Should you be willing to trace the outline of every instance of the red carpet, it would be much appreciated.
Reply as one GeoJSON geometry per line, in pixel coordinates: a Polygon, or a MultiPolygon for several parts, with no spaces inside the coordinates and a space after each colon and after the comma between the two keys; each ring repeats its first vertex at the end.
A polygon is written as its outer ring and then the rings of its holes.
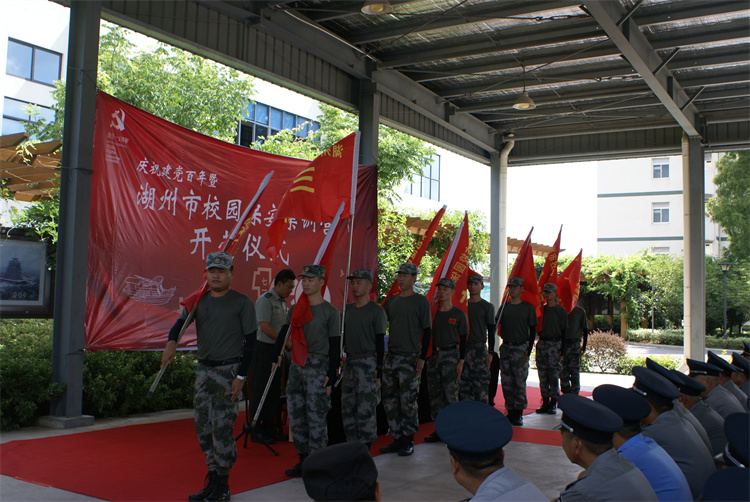
{"type": "MultiPolygon", "coordinates": [[[[28,482],[62,489],[112,501],[185,500],[186,495],[201,488],[206,469],[205,458],[199,448],[192,419],[129,426],[39,439],[12,441],[1,445],[0,473],[28,482]]],[[[231,493],[237,493],[287,480],[283,470],[297,462],[293,444],[279,441],[274,447],[280,454],[277,458],[264,446],[249,442],[246,450],[239,442],[238,457],[230,478],[231,493]]],[[[540,444],[560,445],[559,432],[519,428],[515,428],[513,440],[540,444]]],[[[414,443],[421,443],[426,435],[435,430],[432,423],[422,425],[414,443]]],[[[539,396],[537,388],[528,387],[530,406],[537,406],[539,396]]],[[[373,447],[373,452],[390,441],[389,437],[381,436],[373,447]]],[[[245,414],[241,412],[235,428],[237,435],[241,432],[245,414]]],[[[496,398],[496,407],[504,411],[500,389],[496,398]]]]}

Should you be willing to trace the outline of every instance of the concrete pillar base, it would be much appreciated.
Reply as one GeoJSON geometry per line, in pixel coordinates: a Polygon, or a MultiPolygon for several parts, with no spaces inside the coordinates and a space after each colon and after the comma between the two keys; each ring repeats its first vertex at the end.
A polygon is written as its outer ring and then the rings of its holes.
{"type": "Polygon", "coordinates": [[[82,415],[74,417],[61,417],[49,415],[39,418],[38,424],[43,427],[59,429],[69,429],[89,426],[94,424],[94,416],[88,415],[82,415]]]}

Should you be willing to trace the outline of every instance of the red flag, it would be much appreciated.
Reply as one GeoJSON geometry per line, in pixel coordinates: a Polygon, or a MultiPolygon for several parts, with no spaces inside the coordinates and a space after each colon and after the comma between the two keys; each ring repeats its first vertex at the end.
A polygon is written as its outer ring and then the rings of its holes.
{"type": "Polygon", "coordinates": [[[322,154],[308,164],[291,183],[281,201],[268,230],[269,242],[267,249],[271,257],[276,257],[283,244],[288,227],[288,219],[299,218],[317,222],[327,222],[332,220],[342,202],[346,202],[341,218],[347,218],[354,213],[356,182],[359,152],[359,132],[355,132],[344,138],[330,147],[322,154]]]}
{"type": "Polygon", "coordinates": [[[560,298],[560,304],[570,313],[577,303],[580,291],[580,277],[582,262],[582,249],[576,257],[565,269],[560,275],[557,280],[558,290],[558,295],[560,298]]]}
{"type": "MultiPolygon", "coordinates": [[[[535,307],[537,318],[541,319],[541,311],[538,300],[539,296],[539,291],[533,259],[533,251],[531,245],[530,238],[533,231],[533,226],[520,249],[513,267],[508,277],[519,277],[523,279],[523,290],[521,295],[521,299],[531,304],[535,307]]],[[[504,292],[503,298],[507,298],[507,285],[505,294],[504,292]]]]}
{"type": "Polygon", "coordinates": [[[469,249],[469,229],[468,214],[465,213],[464,219],[457,232],[448,251],[444,256],[433,278],[427,297],[431,304],[431,311],[433,318],[439,305],[434,301],[438,283],[443,277],[453,280],[456,285],[454,296],[454,305],[461,309],[468,318],[468,292],[465,287],[469,271],[468,261],[469,249]]]}
{"type": "MultiPolygon", "coordinates": [[[[446,210],[447,206],[444,205],[436,214],[433,218],[425,234],[422,238],[419,245],[414,250],[406,262],[411,263],[418,267],[425,253],[429,243],[440,221],[446,210]]],[[[381,305],[384,305],[386,300],[390,297],[401,293],[401,290],[396,280],[395,280],[383,299],[381,305]]]]}
{"type": "MultiPolygon", "coordinates": [[[[559,257],[562,226],[562,224],[552,250],[547,254],[541,274],[538,281],[538,285],[542,287],[548,283],[556,283],[558,275],[557,271],[558,255],[559,257]]],[[[540,310],[541,308],[542,310],[545,303],[545,298],[540,290],[539,301],[540,310]]],[[[541,319],[536,328],[537,332],[540,332],[542,328],[542,319],[541,319]]]]}

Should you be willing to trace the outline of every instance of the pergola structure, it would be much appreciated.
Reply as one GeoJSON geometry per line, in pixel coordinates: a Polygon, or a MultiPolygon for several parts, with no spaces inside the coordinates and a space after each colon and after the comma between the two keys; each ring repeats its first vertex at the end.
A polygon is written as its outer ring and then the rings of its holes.
{"type": "Polygon", "coordinates": [[[83,362],[71,359],[83,348],[83,284],[74,284],[75,271],[85,271],[90,157],[99,20],[103,18],[360,115],[361,163],[376,163],[378,123],[383,123],[490,166],[492,202],[490,220],[493,299],[497,304],[507,268],[505,222],[506,178],[507,166],[634,156],[679,154],[683,155],[685,267],[685,355],[702,358],[705,332],[704,251],[704,153],[749,148],[750,14],[746,1],[634,0],[551,1],[493,0],[393,0],[376,15],[362,14],[363,1],[227,0],[52,0],[71,7],[70,45],[61,202],[61,224],[55,326],[55,380],[68,383],[68,395],[53,408],[53,415],[69,417],[81,411],[70,386],[83,362]]]}
{"type": "Polygon", "coordinates": [[[50,198],[52,192],[56,191],[59,184],[58,179],[60,171],[61,153],[60,149],[62,142],[58,140],[32,144],[25,148],[21,147],[28,139],[28,133],[17,133],[9,135],[0,136],[0,181],[4,183],[4,188],[12,193],[15,200],[29,202],[50,198]]]}

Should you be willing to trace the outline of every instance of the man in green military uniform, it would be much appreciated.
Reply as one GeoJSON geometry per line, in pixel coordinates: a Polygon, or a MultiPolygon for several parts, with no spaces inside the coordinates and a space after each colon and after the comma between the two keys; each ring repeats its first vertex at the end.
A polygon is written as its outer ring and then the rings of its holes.
{"type": "Polygon", "coordinates": [[[498,316],[498,323],[500,327],[500,335],[503,341],[500,347],[500,360],[501,384],[509,421],[514,427],[523,425],[522,414],[527,404],[526,389],[526,382],[528,375],[528,362],[535,338],[535,329],[537,322],[536,313],[533,305],[520,299],[523,289],[523,279],[519,277],[511,277],[508,282],[508,288],[510,300],[501,305],[498,316]]]}
{"type": "Polygon", "coordinates": [[[561,391],[563,394],[568,393],[578,394],[580,390],[580,368],[581,358],[586,349],[588,334],[588,330],[586,314],[585,310],[581,306],[575,305],[567,317],[567,327],[565,345],[561,367],[559,374],[561,391]]]}
{"type": "MultiPolygon", "coordinates": [[[[199,299],[194,319],[197,329],[197,354],[196,377],[194,391],[194,417],[196,430],[201,448],[205,455],[208,468],[207,483],[203,490],[188,497],[191,501],[202,500],[221,501],[230,500],[228,481],[230,470],[236,459],[236,447],[233,435],[233,426],[238,414],[238,404],[236,400],[242,390],[254,347],[256,327],[255,310],[251,301],[247,296],[231,289],[233,268],[231,255],[223,251],[208,254],[206,265],[206,282],[210,290],[199,299]]],[[[174,358],[178,336],[188,315],[187,309],[183,309],[182,313],[170,331],[167,344],[162,356],[162,368],[174,358]]]]}
{"type": "Polygon", "coordinates": [[[429,302],[425,296],[415,293],[414,286],[418,271],[416,266],[410,262],[400,266],[397,272],[397,282],[401,290],[399,295],[392,296],[386,300],[384,307],[389,323],[389,338],[382,379],[382,399],[394,441],[380,449],[381,453],[397,453],[401,456],[407,456],[413,453],[413,437],[418,429],[418,407],[417,402],[422,370],[424,366],[431,337],[431,319],[429,302]]]}
{"type": "Polygon", "coordinates": [[[359,441],[371,445],[377,438],[377,418],[376,414],[377,398],[376,388],[383,371],[384,343],[387,321],[385,313],[382,307],[370,299],[369,294],[372,288],[373,274],[369,269],[355,269],[348,278],[355,301],[347,305],[344,324],[344,341],[345,357],[343,365],[343,372],[341,405],[344,428],[347,441],[359,441]]]}
{"type": "MultiPolygon", "coordinates": [[[[322,293],[326,267],[319,265],[305,265],[300,276],[302,288],[309,302],[308,312],[301,300],[287,312],[287,324],[291,325],[292,361],[286,387],[288,412],[293,440],[300,462],[284,472],[291,477],[301,476],[301,464],[310,453],[328,445],[328,435],[326,417],[331,408],[330,391],[340,363],[340,332],[341,314],[333,305],[323,299],[322,293]],[[300,313],[294,315],[298,308],[300,313]]],[[[276,338],[275,351],[280,354],[283,343],[283,336],[276,338]]]]}
{"type": "MultiPolygon", "coordinates": [[[[254,417],[256,413],[267,382],[270,376],[272,363],[276,361],[278,355],[274,351],[274,345],[280,331],[286,320],[287,310],[286,298],[290,295],[294,288],[296,276],[291,269],[283,269],[276,274],[273,288],[259,297],[255,305],[258,323],[257,340],[251,367],[251,383],[252,389],[250,403],[250,417],[254,417]]],[[[278,371],[275,375],[264,402],[256,427],[251,436],[253,441],[264,444],[273,444],[275,433],[274,422],[280,399],[281,375],[278,371]]]]}
{"type": "MultiPolygon", "coordinates": [[[[436,294],[438,306],[432,321],[432,329],[433,351],[427,362],[428,393],[430,400],[431,416],[434,422],[441,410],[453,403],[458,401],[459,389],[459,380],[462,374],[468,334],[468,325],[465,313],[452,303],[452,298],[455,291],[455,281],[443,277],[438,283],[436,294]]],[[[435,442],[440,441],[438,433],[434,432],[425,438],[425,442],[435,442]]]]}
{"type": "Polygon", "coordinates": [[[495,348],[495,337],[494,306],[481,297],[481,292],[484,286],[482,276],[478,274],[470,274],[467,279],[467,285],[469,292],[468,309],[469,333],[464,366],[460,382],[460,400],[473,400],[488,403],[488,389],[490,378],[489,370],[495,348]]]}
{"type": "Polygon", "coordinates": [[[546,303],[543,309],[543,322],[536,348],[536,361],[539,378],[540,392],[543,405],[535,411],[541,413],[555,414],[559,394],[558,367],[565,349],[567,325],[567,311],[557,303],[557,286],[553,283],[546,283],[543,288],[543,293],[546,303]]]}

